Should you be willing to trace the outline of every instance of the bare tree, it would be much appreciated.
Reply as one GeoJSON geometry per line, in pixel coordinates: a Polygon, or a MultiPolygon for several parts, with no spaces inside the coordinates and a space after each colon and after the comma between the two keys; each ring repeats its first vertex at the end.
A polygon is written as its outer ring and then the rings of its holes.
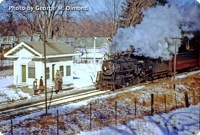
{"type": "MultiPolygon", "coordinates": [[[[91,1],[87,0],[43,0],[45,1],[37,0],[7,0],[8,4],[4,11],[8,14],[8,11],[13,14],[13,23],[17,28],[17,36],[22,30],[31,35],[37,32],[42,32],[44,27],[46,28],[46,37],[50,38],[59,36],[64,37],[71,37],[78,38],[76,37],[107,36],[111,36],[115,33],[118,26],[120,12],[122,0],[109,0],[111,1],[105,0],[103,2],[104,6],[101,6],[99,10],[92,9],[88,12],[76,12],[63,9],[67,6],[71,6],[74,7],[84,5],[82,6],[89,5],[93,6],[96,8],[91,1]],[[8,10],[8,8],[11,4],[14,7],[30,7],[34,8],[33,10],[8,10]],[[43,9],[42,7],[46,7],[48,9],[43,9]],[[91,12],[95,13],[91,15],[91,12]],[[40,8],[42,9],[37,9],[40,8]]],[[[2,18],[7,21],[8,19],[2,18]]],[[[0,11],[1,13],[1,8],[0,11]]]]}
{"type": "Polygon", "coordinates": [[[50,38],[54,35],[58,35],[59,34],[64,35],[64,28],[67,22],[69,22],[69,19],[72,19],[72,15],[71,17],[73,11],[68,10],[64,10],[66,6],[70,6],[74,7],[79,5],[80,3],[81,2],[86,0],[43,0],[45,1],[37,0],[8,0],[9,5],[8,3],[7,10],[10,4],[14,7],[30,7],[34,9],[32,10],[12,10],[12,9],[8,12],[12,12],[12,13],[18,21],[21,20],[21,25],[24,25],[30,28],[31,32],[30,33],[32,34],[37,31],[43,31],[44,26],[46,29],[46,34],[48,38],[50,38]]]}
{"type": "Polygon", "coordinates": [[[110,36],[113,36],[116,32],[116,31],[118,28],[119,17],[121,13],[121,5],[123,1],[126,1],[124,0],[102,0],[100,5],[99,3],[99,5],[94,2],[90,2],[91,6],[95,8],[93,9],[97,9],[98,10],[94,10],[93,13],[94,19],[97,20],[104,22],[104,23],[109,24],[109,32],[111,32],[110,36]]]}
{"type": "MultiPolygon", "coordinates": [[[[118,28],[119,19],[121,11],[121,8],[122,0],[112,0],[111,6],[112,4],[113,6],[113,11],[112,13],[112,9],[109,13],[114,15],[112,15],[113,17],[112,21],[113,20],[114,29],[113,33],[115,33],[118,28]]],[[[107,9],[110,9],[108,6],[107,9]]],[[[104,0],[105,2],[106,4],[106,1],[104,0]]]]}
{"type": "Polygon", "coordinates": [[[124,2],[122,8],[122,13],[120,23],[120,27],[125,27],[134,26],[142,21],[143,16],[142,11],[144,9],[145,9],[150,6],[155,5],[157,0],[126,0],[125,4],[124,2]]]}
{"type": "Polygon", "coordinates": [[[108,20],[112,21],[110,23],[110,28],[112,28],[112,32],[111,36],[113,36],[116,32],[116,31],[118,28],[119,19],[121,12],[121,6],[124,0],[113,0],[107,1],[109,0],[105,0],[103,1],[105,6],[103,9],[103,13],[104,11],[103,15],[105,15],[107,19],[108,20]]]}

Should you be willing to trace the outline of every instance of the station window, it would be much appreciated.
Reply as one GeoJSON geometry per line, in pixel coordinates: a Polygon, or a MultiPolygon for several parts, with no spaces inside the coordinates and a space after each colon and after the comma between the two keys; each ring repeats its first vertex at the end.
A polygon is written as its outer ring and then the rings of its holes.
{"type": "Polygon", "coordinates": [[[32,61],[28,63],[28,78],[35,78],[35,63],[32,61]]]}
{"type": "Polygon", "coordinates": [[[63,66],[60,66],[60,72],[61,76],[63,76],[63,72],[64,70],[63,66]]]}
{"type": "Polygon", "coordinates": [[[35,67],[28,67],[28,78],[35,78],[35,67]]]}
{"type": "Polygon", "coordinates": [[[71,66],[66,66],[66,76],[71,76],[71,66]]]}
{"type": "Polygon", "coordinates": [[[50,74],[49,69],[49,67],[47,67],[46,70],[46,78],[49,79],[50,77],[49,72],[50,74]]]}

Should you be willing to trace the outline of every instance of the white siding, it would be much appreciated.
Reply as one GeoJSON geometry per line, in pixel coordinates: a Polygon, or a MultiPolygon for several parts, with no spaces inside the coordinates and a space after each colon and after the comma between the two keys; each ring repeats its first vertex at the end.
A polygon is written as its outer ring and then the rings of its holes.
{"type": "Polygon", "coordinates": [[[32,57],[35,56],[26,49],[24,48],[22,49],[14,55],[21,57],[25,59],[28,59],[28,57],[32,57]]]}
{"type": "MultiPolygon", "coordinates": [[[[18,58],[15,62],[14,60],[14,85],[21,83],[22,83],[22,65],[25,65],[26,67],[26,82],[23,83],[30,86],[32,86],[34,79],[37,78],[38,80],[38,84],[39,86],[39,81],[41,76],[43,76],[43,80],[45,75],[44,70],[44,63],[40,60],[34,61],[35,60],[31,59],[35,57],[32,53],[27,50],[23,48],[24,49],[18,50],[20,51],[15,54],[18,58]],[[28,65],[30,61],[32,61],[35,63],[35,78],[28,78],[28,65]]],[[[65,61],[51,62],[46,64],[46,68],[47,66],[49,69],[49,79],[47,79],[47,83],[48,87],[54,86],[54,82],[52,76],[52,65],[55,64],[54,73],[55,74],[56,74],[56,70],[59,70],[59,67],[62,66],[63,66],[63,68],[64,74],[62,80],[63,78],[63,85],[69,84],[73,83],[73,78],[72,73],[73,67],[73,62],[72,60],[70,61],[65,61]],[[66,76],[66,66],[71,66],[71,76],[66,76]]]]}
{"type": "Polygon", "coordinates": [[[30,80],[28,80],[28,62],[32,61],[31,60],[31,57],[35,56],[34,55],[25,49],[23,49],[21,50],[15,54],[15,55],[19,57],[15,62],[14,60],[14,85],[16,85],[16,83],[21,83],[22,81],[22,65],[25,65],[26,67],[26,78],[27,84],[30,84],[30,80]]]}
{"type": "Polygon", "coordinates": [[[64,69],[63,70],[64,74],[63,72],[63,79],[62,77],[63,81],[63,84],[68,84],[73,83],[72,71],[73,67],[72,66],[73,66],[73,62],[71,61],[59,61],[61,62],[47,63],[47,67],[49,67],[50,71],[50,77],[47,81],[49,82],[49,84],[55,83],[51,81],[52,79],[52,65],[55,64],[55,68],[54,75],[55,76],[57,70],[59,70],[60,66],[63,66],[64,69]],[[71,76],[66,76],[66,66],[71,66],[71,72],[71,76]]]}

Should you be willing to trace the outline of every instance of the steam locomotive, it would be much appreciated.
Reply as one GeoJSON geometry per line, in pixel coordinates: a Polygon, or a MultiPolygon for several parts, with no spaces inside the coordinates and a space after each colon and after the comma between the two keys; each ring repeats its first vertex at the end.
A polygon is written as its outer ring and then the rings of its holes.
{"type": "MultiPolygon", "coordinates": [[[[175,72],[180,72],[184,71],[189,70],[199,69],[200,65],[200,47],[199,42],[195,42],[195,44],[192,44],[190,48],[189,49],[186,45],[184,51],[178,53],[176,57],[176,63],[174,63],[174,59],[167,61],[165,61],[159,58],[160,59],[154,59],[141,56],[134,56],[133,51],[134,53],[134,47],[130,45],[130,51],[128,51],[120,53],[116,53],[107,57],[107,59],[103,61],[102,66],[102,71],[97,72],[96,84],[96,88],[102,90],[115,90],[120,88],[123,87],[136,84],[147,81],[151,81],[158,78],[165,77],[173,75],[175,69],[175,72]]],[[[179,49],[182,50],[183,47],[179,49]]]]}

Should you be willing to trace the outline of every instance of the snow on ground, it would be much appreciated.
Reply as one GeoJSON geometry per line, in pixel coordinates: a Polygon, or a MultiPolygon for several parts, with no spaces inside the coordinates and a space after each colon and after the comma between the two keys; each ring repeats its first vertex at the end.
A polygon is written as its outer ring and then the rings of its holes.
{"type": "MultiPolygon", "coordinates": [[[[178,75],[174,78],[178,79],[185,78],[188,76],[194,75],[195,74],[200,73],[200,70],[196,71],[194,71],[186,74],[186,73],[179,75],[178,75]]],[[[173,80],[173,77],[172,78],[173,80]]]]}
{"type": "Polygon", "coordinates": [[[0,90],[0,104],[2,103],[4,104],[8,102],[22,99],[28,99],[32,97],[27,93],[22,92],[19,88],[15,89],[6,87],[12,85],[13,81],[13,76],[6,76],[4,77],[0,77],[0,85],[1,83],[0,90]]]}
{"type": "Polygon", "coordinates": [[[199,113],[200,104],[194,106],[190,106],[189,108],[184,108],[178,109],[167,114],[165,113],[152,116],[148,116],[143,119],[138,119],[132,120],[123,124],[118,125],[117,127],[115,126],[109,126],[99,130],[87,132],[81,132],[80,135],[115,135],[113,134],[122,135],[197,135],[200,131],[199,119],[200,111],[199,113]]]}
{"type": "Polygon", "coordinates": [[[4,71],[0,71],[0,77],[3,77],[12,75],[13,70],[2,70],[4,71]]]}
{"type": "MultiPolygon", "coordinates": [[[[42,96],[44,96],[44,94],[41,94],[36,97],[37,96],[31,96],[30,94],[22,92],[21,88],[9,88],[8,86],[14,85],[13,84],[13,76],[10,76],[12,71],[13,70],[6,70],[0,72],[0,104],[4,104],[8,102],[22,99],[39,98],[42,96]]],[[[92,64],[74,64],[74,69],[73,73],[74,83],[75,88],[80,88],[93,85],[93,83],[96,79],[96,74],[95,72],[99,70],[100,68],[100,64],[97,64],[95,67],[96,67],[96,71],[94,70],[94,65],[92,64]]]]}
{"type": "MultiPolygon", "coordinates": [[[[180,135],[192,135],[192,134],[196,135],[200,131],[199,126],[199,117],[200,113],[199,110],[200,104],[193,106],[188,107],[190,108],[184,108],[173,111],[167,114],[165,113],[152,116],[144,117],[144,119],[139,119],[131,120],[123,124],[118,124],[118,127],[112,126],[108,126],[100,130],[96,130],[84,132],[82,130],[79,135],[111,135],[115,134],[120,135],[180,135]]],[[[65,120],[66,119],[71,119],[72,123],[66,123],[70,127],[76,127],[79,132],[78,123],[73,123],[74,118],[68,115],[66,115],[80,107],[86,106],[90,103],[97,99],[100,99],[108,97],[106,94],[106,96],[102,96],[75,103],[70,104],[65,106],[50,109],[48,112],[56,116],[56,111],[59,110],[59,114],[62,118],[61,122],[63,122],[63,116],[65,120]]],[[[37,131],[37,135],[41,135],[44,131],[41,126],[35,127],[33,124],[31,128],[32,129],[23,127],[27,124],[30,125],[27,121],[29,118],[32,122],[37,123],[34,119],[39,117],[45,112],[39,112],[35,113],[21,117],[13,119],[13,124],[15,125],[17,124],[22,126],[15,126],[14,131],[15,133],[20,134],[27,134],[32,133],[29,131],[37,131]]],[[[83,119],[85,126],[89,125],[88,119],[89,117],[84,116],[83,112],[79,111],[79,113],[75,115],[77,119],[83,119]]],[[[5,130],[9,131],[10,127],[10,121],[4,121],[0,123],[0,132],[5,130]]],[[[50,129],[46,132],[49,134],[56,133],[56,126],[49,125],[50,129]]],[[[73,134],[73,131],[69,130],[64,131],[59,129],[59,134],[73,134]]],[[[135,91],[144,87],[140,86],[126,91],[135,91]]],[[[113,96],[118,93],[112,93],[113,96]]],[[[121,113],[126,116],[125,112],[121,113]]],[[[93,111],[94,116],[96,111],[93,111]]],[[[124,106],[124,104],[121,105],[124,106]]]]}
{"type": "MultiPolygon", "coordinates": [[[[153,117],[145,117],[145,119],[137,119],[133,121],[129,121],[122,125],[118,125],[118,127],[113,126],[109,126],[104,128],[100,130],[89,132],[81,132],[81,134],[106,134],[112,135],[113,133],[121,135],[127,135],[136,134],[141,135],[150,134],[154,135],[159,134],[173,135],[178,134],[184,135],[197,134],[199,131],[198,125],[199,120],[198,116],[200,115],[198,111],[199,111],[199,105],[193,106],[189,107],[191,108],[180,109],[176,111],[173,111],[168,114],[156,115],[153,117]]],[[[87,86],[92,84],[92,77],[95,77],[94,72],[92,72],[93,65],[88,65],[80,64],[82,65],[77,65],[73,66],[77,69],[73,73],[75,78],[74,80],[76,88],[82,86],[87,86]]],[[[88,106],[88,103],[92,102],[98,98],[94,98],[83,101],[65,106],[50,109],[49,112],[56,116],[56,111],[59,110],[60,115],[72,112],[79,107],[88,106]]],[[[10,94],[13,89],[13,91],[16,89],[7,88],[7,86],[12,85],[13,80],[13,76],[7,76],[5,77],[0,77],[0,83],[2,84],[0,87],[0,92],[9,91],[6,96],[14,95],[10,94]]],[[[21,123],[22,125],[26,125],[28,119],[33,119],[38,118],[45,112],[38,112],[22,117],[13,119],[14,125],[21,123]]],[[[99,96],[98,99],[99,104],[104,103],[108,103],[100,99],[104,98],[113,97],[120,93],[131,91],[137,91],[141,89],[145,88],[145,86],[140,86],[130,89],[126,89],[121,92],[110,94],[112,95],[99,96]]],[[[27,128],[22,129],[20,125],[15,127],[15,132],[22,134],[30,133],[33,129],[41,132],[37,132],[42,134],[41,127],[31,127],[31,129],[27,128]]],[[[0,123],[0,133],[5,130],[9,131],[10,127],[10,121],[4,121],[0,123]]],[[[80,112],[73,117],[78,116],[78,119],[83,119],[85,126],[89,125],[88,118],[85,118],[84,113],[80,111],[80,112]]],[[[76,124],[77,123],[68,123],[67,126],[71,127],[75,126],[79,132],[80,130],[76,124]]],[[[181,85],[177,85],[177,89],[187,89],[187,86],[181,85]]],[[[64,116],[65,120],[74,120],[69,116],[64,116]]],[[[119,110],[119,114],[126,115],[126,114],[123,110],[119,110]]],[[[20,96],[19,91],[14,93],[15,96],[20,96]]],[[[119,103],[119,107],[125,106],[123,102],[119,103]]],[[[60,131],[60,134],[65,134],[65,131],[60,131]]],[[[54,129],[56,129],[54,125],[51,129],[54,129]]],[[[69,133],[74,133],[71,131],[66,131],[69,133]]],[[[199,73],[200,71],[197,71],[193,73],[199,73]]],[[[143,95],[147,95],[146,91],[143,95]]],[[[51,130],[50,134],[54,131],[51,130]]],[[[159,90],[155,90],[156,93],[159,90]]],[[[5,95],[0,97],[6,97],[5,95]]],[[[12,99],[17,99],[16,97],[12,99]]],[[[188,75],[183,76],[187,77],[188,75]]],[[[97,111],[92,112],[96,113],[97,111]]],[[[50,131],[50,129],[49,130],[46,132],[50,131]]],[[[54,133],[57,131],[55,130],[54,133]]],[[[34,121],[36,120],[31,120],[34,121]]]]}
{"type": "Polygon", "coordinates": [[[74,79],[73,82],[76,88],[84,87],[86,86],[93,85],[93,82],[97,81],[96,80],[97,71],[99,71],[101,66],[100,64],[96,64],[95,68],[94,65],[95,64],[74,64],[73,75],[74,79]]]}
{"type": "MultiPolygon", "coordinates": [[[[9,88],[7,87],[13,84],[13,76],[9,76],[12,71],[10,70],[0,71],[0,85],[1,83],[0,90],[0,105],[3,101],[5,103],[8,101],[12,101],[22,99],[30,99],[31,97],[31,95],[23,92],[22,93],[21,88],[13,89],[15,88],[9,88]]],[[[94,70],[94,64],[90,64],[92,63],[88,64],[74,64],[73,76],[74,80],[73,78],[74,87],[77,88],[79,88],[79,90],[83,87],[90,86],[94,84],[92,83],[96,81],[96,72],[100,70],[101,67],[99,63],[96,64],[95,69],[97,70],[94,70]]],[[[200,73],[200,69],[199,71],[192,72],[187,74],[178,75],[175,77],[180,78],[184,78],[190,75],[197,74],[195,73],[200,73]]],[[[176,85],[177,89],[182,88],[186,90],[185,86],[181,85],[176,85]]],[[[41,96],[44,96],[44,94],[40,94],[40,95],[36,97],[34,95],[34,98],[37,98],[41,96]]]]}

